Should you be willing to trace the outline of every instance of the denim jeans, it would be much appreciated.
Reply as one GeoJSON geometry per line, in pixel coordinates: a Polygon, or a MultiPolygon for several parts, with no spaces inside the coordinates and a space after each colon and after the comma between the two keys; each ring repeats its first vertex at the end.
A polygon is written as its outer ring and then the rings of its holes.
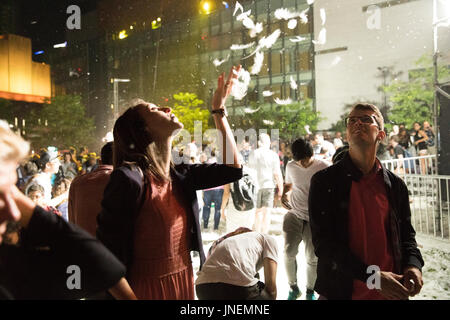
{"type": "Polygon", "coordinates": [[[203,200],[204,204],[202,214],[204,224],[204,228],[207,228],[209,220],[211,208],[211,204],[214,202],[215,209],[214,220],[214,229],[218,229],[219,224],[221,215],[220,209],[222,204],[222,200],[224,189],[215,189],[211,190],[204,191],[203,200]]]}

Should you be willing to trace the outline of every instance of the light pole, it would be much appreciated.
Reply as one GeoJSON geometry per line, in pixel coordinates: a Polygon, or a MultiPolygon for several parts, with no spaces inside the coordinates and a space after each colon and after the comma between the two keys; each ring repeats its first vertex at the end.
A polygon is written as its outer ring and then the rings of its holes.
{"type": "Polygon", "coordinates": [[[130,79],[124,79],[116,78],[112,78],[111,81],[113,83],[114,101],[114,120],[118,118],[119,114],[119,108],[118,106],[119,102],[118,83],[121,82],[130,82],[130,79]]]}

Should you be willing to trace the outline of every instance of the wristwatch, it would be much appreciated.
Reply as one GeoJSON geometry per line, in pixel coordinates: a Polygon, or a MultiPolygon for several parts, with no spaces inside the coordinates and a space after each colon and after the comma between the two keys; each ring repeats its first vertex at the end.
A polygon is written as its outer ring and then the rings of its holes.
{"type": "Polygon", "coordinates": [[[225,108],[220,108],[218,109],[213,110],[212,109],[211,114],[220,114],[222,118],[223,117],[225,116],[226,118],[228,115],[228,114],[225,108]]]}

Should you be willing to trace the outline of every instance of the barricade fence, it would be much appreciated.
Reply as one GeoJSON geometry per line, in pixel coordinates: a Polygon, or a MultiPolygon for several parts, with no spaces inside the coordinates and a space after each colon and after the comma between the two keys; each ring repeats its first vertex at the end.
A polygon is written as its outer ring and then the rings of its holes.
{"type": "Polygon", "coordinates": [[[386,160],[381,161],[384,166],[402,178],[407,186],[409,194],[411,213],[411,218],[414,229],[418,232],[450,241],[449,233],[450,225],[449,213],[450,201],[450,175],[438,175],[436,171],[436,164],[437,158],[435,154],[429,156],[413,157],[404,159],[386,160]]]}

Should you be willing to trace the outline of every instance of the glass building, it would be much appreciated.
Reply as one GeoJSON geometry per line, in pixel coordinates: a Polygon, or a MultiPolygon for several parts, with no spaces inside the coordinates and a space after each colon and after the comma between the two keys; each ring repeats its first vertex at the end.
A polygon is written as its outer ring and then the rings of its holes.
{"type": "MultiPolygon", "coordinates": [[[[311,41],[314,37],[313,30],[313,6],[309,6],[305,0],[255,0],[241,2],[244,11],[252,10],[250,17],[254,22],[263,23],[263,31],[254,38],[250,37],[248,29],[243,26],[242,21],[237,21],[238,12],[233,16],[235,8],[225,2],[217,1],[210,12],[201,11],[201,3],[194,2],[196,7],[178,8],[180,15],[153,10],[146,21],[139,20],[120,23],[116,23],[116,28],[110,28],[106,35],[106,47],[108,78],[130,78],[130,82],[119,84],[119,103],[138,97],[160,104],[166,104],[174,94],[182,91],[195,93],[209,105],[218,75],[223,71],[227,72],[232,65],[240,64],[249,71],[254,62],[254,56],[243,59],[252,53],[255,47],[243,50],[230,50],[231,45],[236,44],[240,45],[258,41],[280,28],[281,35],[270,49],[264,49],[264,59],[261,71],[256,75],[252,75],[247,95],[241,100],[229,99],[229,113],[239,115],[243,107],[256,104],[271,107],[275,105],[274,98],[285,99],[290,98],[294,101],[310,98],[314,99],[314,49],[311,41]],[[291,29],[287,27],[289,21],[276,19],[274,13],[278,8],[285,8],[292,12],[300,12],[306,9],[307,23],[301,23],[299,18],[296,28],[291,29]],[[298,84],[298,90],[291,89],[291,78],[298,84]],[[264,97],[262,92],[268,90],[274,93],[271,97],[264,97]],[[212,62],[216,59],[225,62],[218,66],[212,62]],[[301,36],[303,40],[299,42],[292,42],[297,36],[301,36]]],[[[114,104],[114,91],[109,90],[109,105],[114,104]]]]}

